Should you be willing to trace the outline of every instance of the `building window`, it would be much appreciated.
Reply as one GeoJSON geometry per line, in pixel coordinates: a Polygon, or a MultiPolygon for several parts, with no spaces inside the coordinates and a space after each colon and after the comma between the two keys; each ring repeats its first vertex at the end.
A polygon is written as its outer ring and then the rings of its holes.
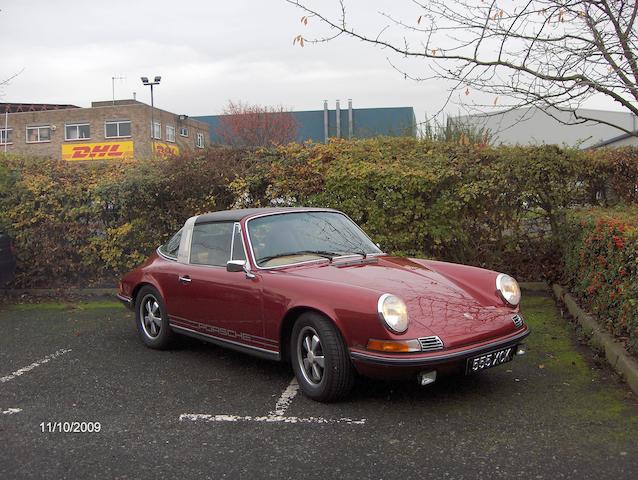
{"type": "Polygon", "coordinates": [[[189,134],[188,129],[187,127],[180,127],[180,136],[187,137],[188,137],[189,134]]]}
{"type": "Polygon", "coordinates": [[[26,126],[26,143],[42,143],[51,141],[51,129],[50,125],[45,125],[41,126],[26,126]]]}
{"type": "Polygon", "coordinates": [[[152,127],[152,138],[157,139],[161,139],[161,123],[159,122],[153,122],[152,127]]]}
{"type": "Polygon", "coordinates": [[[204,137],[203,133],[197,133],[196,138],[196,146],[199,148],[204,148],[204,137]]]}
{"type": "Polygon", "coordinates": [[[80,123],[76,124],[65,124],[65,140],[90,139],[90,125],[87,123],[80,123]]]}
{"type": "Polygon", "coordinates": [[[171,125],[167,125],[166,128],[166,140],[169,142],[175,142],[175,127],[171,125]]]}
{"type": "Polygon", "coordinates": [[[4,145],[12,143],[11,139],[11,135],[12,129],[10,128],[6,128],[8,129],[0,129],[0,144],[4,145]]]}
{"type": "Polygon", "coordinates": [[[121,120],[117,121],[105,121],[105,138],[114,138],[131,137],[131,122],[128,120],[121,120]]]}

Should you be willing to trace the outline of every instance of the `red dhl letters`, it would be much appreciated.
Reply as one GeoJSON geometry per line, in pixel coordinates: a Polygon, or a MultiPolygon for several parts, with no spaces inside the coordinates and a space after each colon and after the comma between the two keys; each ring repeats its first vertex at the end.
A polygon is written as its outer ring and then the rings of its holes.
{"type": "Polygon", "coordinates": [[[123,142],[93,143],[81,144],[66,144],[62,145],[62,157],[64,160],[75,161],[107,159],[116,159],[133,156],[133,141],[125,141],[123,142]]]}
{"type": "Polygon", "coordinates": [[[73,147],[73,152],[72,159],[78,159],[95,158],[99,157],[103,158],[108,154],[109,157],[119,157],[123,155],[123,151],[119,151],[120,145],[118,144],[111,145],[97,145],[93,147],[83,146],[79,146],[73,147]]]}

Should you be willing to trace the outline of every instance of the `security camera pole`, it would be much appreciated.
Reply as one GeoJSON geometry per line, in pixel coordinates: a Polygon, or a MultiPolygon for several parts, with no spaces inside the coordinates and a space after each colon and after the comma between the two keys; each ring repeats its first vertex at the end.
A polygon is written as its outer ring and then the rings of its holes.
{"type": "Polygon", "coordinates": [[[154,131],[154,105],[153,90],[153,86],[159,84],[161,80],[161,76],[155,76],[153,82],[149,81],[148,77],[141,77],[141,80],[144,85],[150,86],[151,98],[151,144],[153,156],[155,153],[154,142],[155,138],[154,131]]]}

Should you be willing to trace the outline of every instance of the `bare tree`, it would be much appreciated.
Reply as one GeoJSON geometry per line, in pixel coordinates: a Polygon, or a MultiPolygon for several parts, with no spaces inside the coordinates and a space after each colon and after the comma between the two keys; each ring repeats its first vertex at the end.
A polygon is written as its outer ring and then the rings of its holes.
{"type": "Polygon", "coordinates": [[[273,107],[236,103],[229,101],[219,121],[216,133],[222,143],[237,146],[269,146],[289,143],[295,140],[298,132],[298,123],[293,114],[282,107],[273,107]]]}
{"type": "Polygon", "coordinates": [[[474,90],[490,94],[489,102],[471,102],[473,110],[504,109],[537,106],[563,123],[578,124],[589,121],[609,125],[627,133],[638,135],[633,131],[613,122],[587,116],[578,109],[594,95],[604,95],[638,117],[638,30],[634,29],[638,8],[638,0],[490,0],[411,0],[415,10],[413,18],[399,18],[391,12],[378,12],[385,23],[372,33],[351,27],[345,0],[339,0],[340,12],[334,18],[308,5],[310,0],[285,0],[303,10],[302,24],[307,26],[312,19],[330,28],[329,34],[312,38],[301,35],[295,36],[293,44],[317,43],[330,41],[340,36],[348,36],[391,51],[398,57],[427,60],[428,74],[411,74],[394,59],[388,58],[392,66],[408,78],[415,80],[446,79],[452,83],[445,105],[456,95],[466,99],[474,90]],[[564,115],[552,115],[552,111],[571,113],[567,122],[564,115]]]}

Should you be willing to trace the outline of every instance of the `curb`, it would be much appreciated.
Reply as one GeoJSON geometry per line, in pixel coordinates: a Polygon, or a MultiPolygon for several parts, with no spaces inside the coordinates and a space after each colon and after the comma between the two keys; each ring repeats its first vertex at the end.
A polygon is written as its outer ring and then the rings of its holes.
{"type": "Polygon", "coordinates": [[[623,377],[634,393],[638,396],[638,362],[631,357],[626,350],[623,345],[618,342],[609,334],[601,328],[595,318],[580,308],[577,304],[574,299],[561,285],[553,284],[552,289],[557,299],[562,301],[571,315],[577,320],[582,327],[586,334],[590,334],[594,345],[599,347],[604,351],[606,359],[612,368],[623,377]]]}

